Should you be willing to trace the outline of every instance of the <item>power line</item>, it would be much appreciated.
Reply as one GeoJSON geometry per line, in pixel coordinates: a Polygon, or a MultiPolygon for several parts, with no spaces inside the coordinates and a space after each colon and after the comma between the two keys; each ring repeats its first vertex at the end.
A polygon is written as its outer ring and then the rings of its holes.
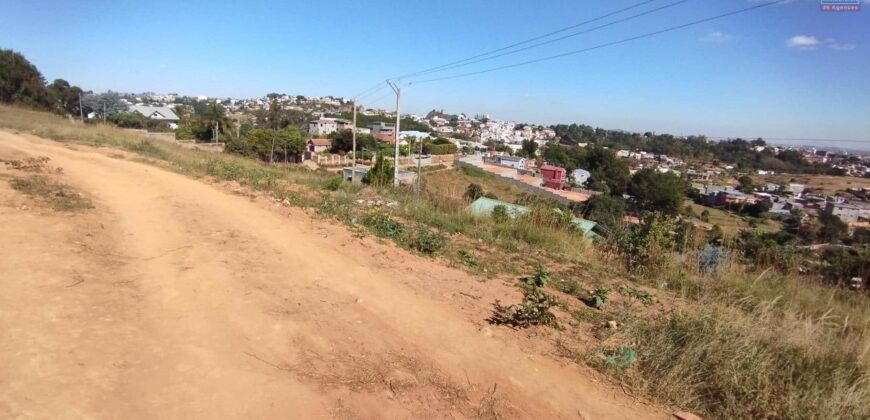
{"type": "Polygon", "coordinates": [[[581,49],[512,64],[471,72],[436,78],[413,81],[410,83],[417,84],[446,80],[475,75],[542,62],[573,55],[637,40],[677,30],[715,20],[782,3],[792,0],[777,0],[770,2],[761,4],[718,15],[702,19],[656,31],[611,42],[601,44],[581,49]]]}
{"type": "Polygon", "coordinates": [[[358,100],[368,97],[377,93],[389,87],[382,82],[380,86],[376,89],[364,94],[354,97],[358,100]]]}
{"type": "Polygon", "coordinates": [[[588,24],[595,22],[620,13],[651,3],[658,0],[646,0],[629,6],[592,19],[588,20],[566,27],[541,35],[521,41],[496,49],[492,50],[459,60],[442,65],[395,77],[392,79],[399,79],[412,77],[437,71],[446,67],[453,66],[468,61],[476,59],[513,48],[527,43],[535,41],[588,24]]]}
{"type": "Polygon", "coordinates": [[[518,49],[458,64],[441,66],[440,68],[416,73],[415,75],[424,75],[453,69],[463,67],[485,61],[487,61],[546,45],[612,26],[631,20],[648,15],[688,2],[690,0],[679,0],[656,8],[607,23],[585,30],[564,35],[560,37],[540,42],[518,49]]]}
{"type": "MultiPolygon", "coordinates": [[[[826,142],[849,143],[870,143],[870,140],[848,139],[834,139],[812,138],[799,138],[765,137],[759,137],[764,140],[781,141],[808,142],[826,142]]],[[[703,136],[709,139],[722,140],[736,139],[741,137],[713,136],[703,136]]]]}
{"type": "Polygon", "coordinates": [[[377,88],[383,88],[382,82],[378,82],[369,88],[362,91],[353,96],[353,98],[357,98],[363,95],[367,94],[371,91],[377,88]]]}

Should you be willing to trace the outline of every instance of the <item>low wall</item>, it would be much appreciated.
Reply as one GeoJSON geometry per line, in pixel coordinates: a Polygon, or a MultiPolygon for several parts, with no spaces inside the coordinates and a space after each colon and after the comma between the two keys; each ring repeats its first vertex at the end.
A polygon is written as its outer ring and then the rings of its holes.
{"type": "Polygon", "coordinates": [[[576,202],[568,199],[562,196],[558,195],[543,188],[530,185],[521,181],[489,172],[479,167],[458,159],[454,161],[454,166],[463,166],[477,169],[499,178],[524,190],[565,205],[569,205],[576,202]]]}

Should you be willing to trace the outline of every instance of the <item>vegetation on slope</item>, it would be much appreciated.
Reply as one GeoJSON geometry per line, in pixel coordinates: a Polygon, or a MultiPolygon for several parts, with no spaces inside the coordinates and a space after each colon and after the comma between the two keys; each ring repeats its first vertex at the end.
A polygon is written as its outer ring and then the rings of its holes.
{"type": "MultiPolygon", "coordinates": [[[[545,302],[548,313],[552,305],[540,292],[558,299],[556,314],[564,355],[603,369],[642,394],[713,417],[734,418],[860,418],[870,411],[870,383],[868,379],[870,308],[866,297],[766,266],[743,266],[738,257],[709,256],[676,240],[668,218],[651,218],[631,233],[606,246],[594,246],[566,227],[564,220],[542,204],[527,217],[503,220],[476,217],[464,211],[466,188],[426,187],[420,196],[404,189],[362,187],[336,182],[329,172],[267,166],[251,159],[182,148],[104,126],[87,127],[47,114],[0,106],[0,126],[66,142],[119,148],[136,152],[147,162],[195,177],[207,176],[237,183],[289,205],[305,208],[348,225],[362,234],[372,233],[419,253],[445,258],[454,264],[480,274],[527,274],[540,264],[551,268],[551,281],[536,287],[527,303],[545,302]],[[584,341],[573,337],[589,329],[594,337],[584,341]],[[601,328],[604,321],[612,321],[619,329],[601,328]],[[586,307],[597,295],[602,304],[586,307]]],[[[504,313],[524,325],[533,313],[516,307],[504,313]]],[[[476,182],[489,191],[494,181],[484,174],[476,182]]],[[[439,176],[480,176],[445,170],[439,176]]]]}

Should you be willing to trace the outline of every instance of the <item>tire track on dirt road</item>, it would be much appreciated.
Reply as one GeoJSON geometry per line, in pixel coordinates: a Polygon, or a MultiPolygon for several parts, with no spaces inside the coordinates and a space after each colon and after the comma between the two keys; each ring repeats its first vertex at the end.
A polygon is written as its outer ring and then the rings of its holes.
{"type": "Polygon", "coordinates": [[[137,300],[123,302],[128,312],[121,325],[130,333],[113,341],[111,336],[101,338],[122,358],[122,369],[100,370],[108,386],[81,390],[89,403],[74,408],[85,416],[124,418],[303,418],[484,417],[498,412],[508,418],[661,418],[664,413],[593,382],[581,369],[541,356],[531,356],[507,339],[480,333],[479,327],[444,301],[425,291],[454,283],[478,283],[463,273],[437,264],[370,241],[354,240],[348,231],[297,215],[292,217],[210,185],[140,163],[113,158],[83,147],[73,150],[50,141],[0,132],[0,145],[28,154],[50,156],[53,163],[64,168],[65,181],[95,198],[98,214],[105,214],[117,253],[127,258],[118,274],[136,290],[137,300]],[[372,259],[378,252],[388,253],[389,267],[372,259]]]}

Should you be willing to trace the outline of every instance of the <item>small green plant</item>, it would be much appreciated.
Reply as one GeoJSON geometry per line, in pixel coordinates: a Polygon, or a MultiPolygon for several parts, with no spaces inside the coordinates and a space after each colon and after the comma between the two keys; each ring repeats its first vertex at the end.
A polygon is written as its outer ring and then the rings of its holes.
{"type": "Polygon", "coordinates": [[[652,296],[648,292],[629,286],[624,285],[620,285],[617,289],[618,292],[623,295],[631,298],[636,299],[645,305],[652,305],[654,302],[652,296]]]}
{"type": "Polygon", "coordinates": [[[625,346],[619,346],[618,348],[609,352],[605,353],[604,364],[607,368],[615,369],[619,371],[624,371],[630,368],[637,358],[635,352],[632,348],[625,346]]]}
{"type": "Polygon", "coordinates": [[[491,214],[493,221],[500,224],[505,222],[510,218],[507,212],[507,208],[503,205],[496,205],[493,209],[491,214]]]}
{"type": "Polygon", "coordinates": [[[523,294],[523,299],[521,303],[508,306],[501,305],[500,301],[496,300],[494,304],[494,314],[490,321],[496,324],[504,324],[519,328],[523,328],[534,325],[554,325],[556,321],[555,315],[549,310],[558,305],[558,301],[552,296],[543,291],[543,287],[550,282],[549,274],[543,266],[538,266],[534,275],[524,278],[520,282],[523,294]]]}
{"type": "Polygon", "coordinates": [[[479,267],[480,263],[478,261],[471,252],[467,251],[463,249],[458,251],[459,262],[463,265],[470,268],[475,268],[479,267]]]}
{"type": "Polygon", "coordinates": [[[531,286],[523,287],[523,299],[521,303],[508,306],[501,305],[500,301],[496,300],[494,304],[494,314],[490,321],[495,324],[504,325],[509,325],[518,328],[525,328],[534,325],[554,325],[556,321],[555,315],[549,310],[558,304],[557,300],[552,296],[546,293],[540,288],[531,286]]]}
{"type": "Polygon", "coordinates": [[[592,307],[598,309],[602,308],[606,303],[608,299],[609,290],[603,287],[599,287],[590,292],[590,297],[587,304],[592,307]]]}
{"type": "Polygon", "coordinates": [[[324,183],[323,188],[329,191],[336,191],[340,189],[342,185],[343,181],[342,177],[339,175],[330,178],[324,183]]]}
{"type": "Polygon", "coordinates": [[[530,287],[541,288],[547,285],[551,280],[550,276],[547,270],[543,266],[539,265],[536,270],[535,274],[531,276],[521,279],[521,285],[525,287],[530,287]]]}
{"type": "Polygon", "coordinates": [[[406,234],[405,226],[400,222],[394,219],[390,213],[381,209],[372,208],[361,217],[361,223],[367,227],[377,236],[385,238],[396,239],[400,238],[406,234]]]}
{"type": "Polygon", "coordinates": [[[427,255],[432,255],[441,249],[447,240],[444,235],[437,231],[433,232],[427,226],[420,224],[417,228],[409,244],[410,248],[427,255]]]}

